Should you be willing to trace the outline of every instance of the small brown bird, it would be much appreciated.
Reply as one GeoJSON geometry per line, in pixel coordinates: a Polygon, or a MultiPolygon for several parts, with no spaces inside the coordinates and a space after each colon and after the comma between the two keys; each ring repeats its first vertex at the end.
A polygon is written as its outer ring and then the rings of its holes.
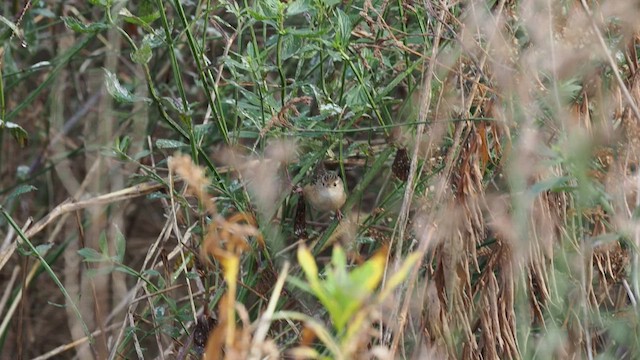
{"type": "Polygon", "coordinates": [[[336,211],[339,218],[342,216],[340,209],[344,204],[346,200],[346,195],[343,181],[337,173],[333,171],[327,171],[323,169],[317,173],[315,179],[311,184],[305,185],[302,191],[305,197],[311,206],[318,211],[323,212],[327,212],[336,211]]]}

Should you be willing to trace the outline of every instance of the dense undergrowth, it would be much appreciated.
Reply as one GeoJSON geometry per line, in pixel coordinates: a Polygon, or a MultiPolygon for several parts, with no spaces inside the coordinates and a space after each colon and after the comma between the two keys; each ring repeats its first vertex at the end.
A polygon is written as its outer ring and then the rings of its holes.
{"type": "Polygon", "coordinates": [[[636,358],[640,355],[638,252],[640,93],[638,6],[632,1],[402,1],[269,0],[251,1],[10,1],[0,4],[0,265],[0,352],[2,358],[60,358],[261,359],[266,358],[379,359],[636,358]],[[298,190],[320,166],[336,171],[345,181],[348,195],[342,217],[311,211],[298,190]]]}

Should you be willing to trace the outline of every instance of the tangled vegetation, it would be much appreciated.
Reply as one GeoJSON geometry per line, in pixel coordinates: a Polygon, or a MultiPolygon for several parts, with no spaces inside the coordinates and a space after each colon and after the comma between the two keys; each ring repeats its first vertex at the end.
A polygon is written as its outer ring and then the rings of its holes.
{"type": "Polygon", "coordinates": [[[0,3],[0,281],[0,353],[14,358],[177,359],[460,359],[637,358],[640,351],[639,317],[640,177],[640,87],[638,5],[631,1],[542,0],[426,1],[247,0],[29,1],[0,3]],[[309,209],[300,189],[320,167],[335,171],[346,184],[347,199],[339,215],[309,209]]]}

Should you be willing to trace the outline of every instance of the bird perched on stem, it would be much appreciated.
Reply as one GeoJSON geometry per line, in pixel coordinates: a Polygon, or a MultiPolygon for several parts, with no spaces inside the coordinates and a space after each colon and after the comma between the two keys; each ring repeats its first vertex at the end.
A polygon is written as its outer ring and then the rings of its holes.
{"type": "Polygon", "coordinates": [[[346,195],[343,181],[339,175],[333,171],[328,171],[321,167],[316,173],[315,177],[311,183],[304,186],[304,187],[298,191],[303,193],[306,200],[314,209],[320,212],[336,212],[338,218],[343,218],[340,209],[344,204],[346,200],[346,195]]]}

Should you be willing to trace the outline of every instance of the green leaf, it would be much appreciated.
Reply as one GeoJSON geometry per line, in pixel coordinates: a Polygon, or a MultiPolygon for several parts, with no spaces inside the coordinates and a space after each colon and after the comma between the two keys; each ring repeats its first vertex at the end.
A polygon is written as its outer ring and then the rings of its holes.
{"type": "Polygon", "coordinates": [[[162,149],[172,149],[184,147],[186,147],[189,145],[180,141],[167,139],[158,139],[156,142],[156,147],[162,149]]]}
{"type": "Polygon", "coordinates": [[[76,18],[63,16],[61,18],[67,28],[75,32],[82,33],[96,33],[100,32],[109,28],[109,25],[102,23],[93,23],[86,25],[81,22],[76,18]]]}
{"type": "Polygon", "coordinates": [[[140,97],[135,96],[129,92],[126,88],[121,85],[115,74],[112,73],[108,70],[103,68],[105,75],[106,86],[109,93],[116,101],[124,103],[131,103],[142,100],[148,100],[148,99],[140,97]]]}
{"type": "Polygon", "coordinates": [[[34,9],[32,8],[30,12],[34,15],[38,15],[49,19],[57,19],[58,17],[57,15],[48,8],[42,8],[34,9]]]}
{"type": "Polygon", "coordinates": [[[52,243],[44,243],[46,244],[42,244],[35,246],[34,251],[33,250],[26,247],[21,246],[17,247],[18,252],[19,250],[20,255],[26,256],[30,256],[43,257],[47,252],[53,245],[52,243]]]}
{"type": "Polygon", "coordinates": [[[119,11],[118,15],[123,17],[126,22],[141,26],[147,30],[153,31],[150,24],[154,21],[160,17],[160,13],[157,11],[148,12],[146,15],[140,16],[133,15],[128,9],[124,8],[119,11]]]}
{"type": "Polygon", "coordinates": [[[131,157],[135,160],[139,160],[150,155],[151,152],[149,150],[145,149],[133,155],[135,156],[131,157]]]}
{"type": "Polygon", "coordinates": [[[151,60],[152,56],[152,51],[151,46],[147,43],[143,42],[143,43],[138,49],[131,53],[131,57],[132,61],[138,64],[145,64],[149,62],[151,60]]]}
{"type": "Polygon", "coordinates": [[[297,254],[298,261],[303,270],[304,271],[310,286],[314,294],[326,308],[331,305],[331,300],[328,296],[318,277],[318,269],[312,254],[304,244],[299,247],[297,254]]]}
{"type": "Polygon", "coordinates": [[[94,249],[92,248],[83,248],[79,250],[78,249],[78,254],[82,257],[85,262],[101,262],[105,261],[105,259],[103,255],[94,249]]]}
{"type": "MultiPolygon", "coordinates": [[[[314,29],[304,28],[287,28],[286,31],[287,34],[302,38],[316,38],[326,33],[323,29],[318,30],[314,29]]],[[[321,48],[315,44],[306,44],[304,49],[300,49],[306,51],[319,51],[321,48]]]]}
{"type": "Polygon", "coordinates": [[[4,121],[0,118],[0,128],[8,129],[13,138],[17,141],[20,146],[23,147],[28,144],[28,133],[21,126],[17,124],[12,122],[4,121]]]}
{"type": "Polygon", "coordinates": [[[297,0],[288,4],[287,8],[286,13],[289,16],[311,11],[312,9],[311,5],[308,0],[297,0]]]}
{"type": "Polygon", "coordinates": [[[250,11],[250,14],[257,20],[263,20],[261,21],[277,18],[280,10],[280,0],[262,0],[256,2],[256,6],[255,11],[250,11]]]}
{"type": "Polygon", "coordinates": [[[44,243],[46,244],[41,244],[37,246],[36,247],[36,252],[42,257],[44,257],[48,251],[53,245],[52,243],[44,243]]]}
{"type": "Polygon", "coordinates": [[[140,0],[136,1],[137,11],[137,15],[142,19],[148,22],[152,22],[151,18],[157,19],[160,15],[157,6],[157,2],[154,0],[140,0]]]}
{"type": "Polygon", "coordinates": [[[161,99],[161,103],[166,106],[179,113],[182,114],[184,113],[184,109],[183,106],[182,101],[183,100],[170,97],[162,97],[161,99]]]}
{"type": "Polygon", "coordinates": [[[126,240],[124,236],[119,229],[119,228],[116,227],[115,232],[116,230],[115,239],[115,245],[116,249],[115,260],[116,262],[121,263],[125,260],[124,259],[126,248],[126,240]]]}
{"type": "Polygon", "coordinates": [[[349,275],[350,281],[354,286],[358,292],[362,292],[363,296],[369,297],[378,286],[384,273],[386,258],[386,251],[379,251],[374,254],[374,256],[352,271],[349,275]]]}
{"type": "Polygon", "coordinates": [[[332,263],[336,271],[346,270],[346,266],[347,262],[346,254],[342,247],[340,246],[336,246],[333,248],[332,257],[332,263]]]}
{"type": "Polygon", "coordinates": [[[109,257],[109,253],[107,237],[105,232],[103,230],[100,235],[98,243],[99,247],[100,250],[104,257],[109,257]]]}
{"type": "Polygon", "coordinates": [[[199,124],[194,126],[194,132],[195,140],[197,141],[201,141],[205,139],[205,137],[208,137],[214,130],[214,124],[210,123],[206,124],[199,124]]]}
{"type": "Polygon", "coordinates": [[[290,35],[284,35],[282,43],[282,51],[281,56],[283,60],[288,59],[297,54],[302,48],[302,38],[290,35]]]}
{"type": "Polygon", "coordinates": [[[99,276],[103,276],[111,274],[117,268],[113,265],[109,265],[111,266],[106,266],[98,268],[94,268],[86,270],[86,273],[89,278],[94,278],[99,276]]]}
{"type": "Polygon", "coordinates": [[[142,272],[142,274],[143,276],[148,279],[148,278],[155,277],[159,277],[161,276],[160,272],[154,269],[147,269],[142,272]]]}
{"type": "Polygon", "coordinates": [[[561,98],[572,102],[579,96],[582,89],[583,89],[580,78],[573,78],[569,80],[560,84],[559,89],[559,94],[561,98]]]}
{"type": "Polygon", "coordinates": [[[21,31],[16,25],[16,24],[4,17],[5,16],[0,15],[0,23],[4,24],[11,29],[11,32],[23,42],[24,42],[24,38],[21,31]]]}
{"type": "Polygon", "coordinates": [[[387,96],[392,90],[396,89],[397,85],[404,80],[407,76],[411,75],[418,66],[422,64],[422,60],[416,60],[418,61],[413,61],[412,65],[396,77],[390,82],[380,91],[379,91],[377,95],[377,99],[380,103],[384,96],[387,96]]]}
{"type": "Polygon", "coordinates": [[[564,188],[567,184],[571,177],[565,176],[561,177],[555,177],[548,179],[543,180],[538,182],[533,185],[530,189],[533,195],[537,195],[548,190],[554,190],[560,188],[564,188]]]}
{"type": "Polygon", "coordinates": [[[165,45],[165,33],[157,29],[150,32],[152,33],[145,34],[142,41],[142,45],[147,45],[152,49],[160,47],[165,45]]]}
{"type": "Polygon", "coordinates": [[[90,3],[93,5],[95,5],[107,8],[111,7],[112,3],[112,0],[89,0],[89,4],[90,3]]]}
{"type": "Polygon", "coordinates": [[[114,270],[130,275],[138,277],[136,276],[140,275],[134,270],[129,267],[119,264],[115,266],[114,270]]]}
{"type": "Polygon", "coordinates": [[[349,45],[350,36],[351,38],[352,24],[350,18],[340,9],[336,9],[337,17],[337,22],[336,37],[335,39],[336,43],[336,47],[344,49],[349,45]]]}
{"type": "Polygon", "coordinates": [[[15,198],[16,198],[26,193],[31,192],[37,190],[36,186],[31,185],[23,184],[14,189],[7,197],[4,202],[8,202],[15,198]]]}
{"type": "Polygon", "coordinates": [[[321,3],[323,3],[325,7],[332,7],[341,3],[341,0],[322,0],[321,3]]]}
{"type": "Polygon", "coordinates": [[[313,294],[313,292],[309,285],[302,279],[296,277],[292,275],[288,275],[290,276],[287,276],[286,281],[296,287],[297,287],[303,291],[313,294]]]}
{"type": "Polygon", "coordinates": [[[311,282],[318,282],[318,269],[312,254],[303,243],[298,249],[297,255],[298,261],[304,272],[307,278],[311,282]]]}

